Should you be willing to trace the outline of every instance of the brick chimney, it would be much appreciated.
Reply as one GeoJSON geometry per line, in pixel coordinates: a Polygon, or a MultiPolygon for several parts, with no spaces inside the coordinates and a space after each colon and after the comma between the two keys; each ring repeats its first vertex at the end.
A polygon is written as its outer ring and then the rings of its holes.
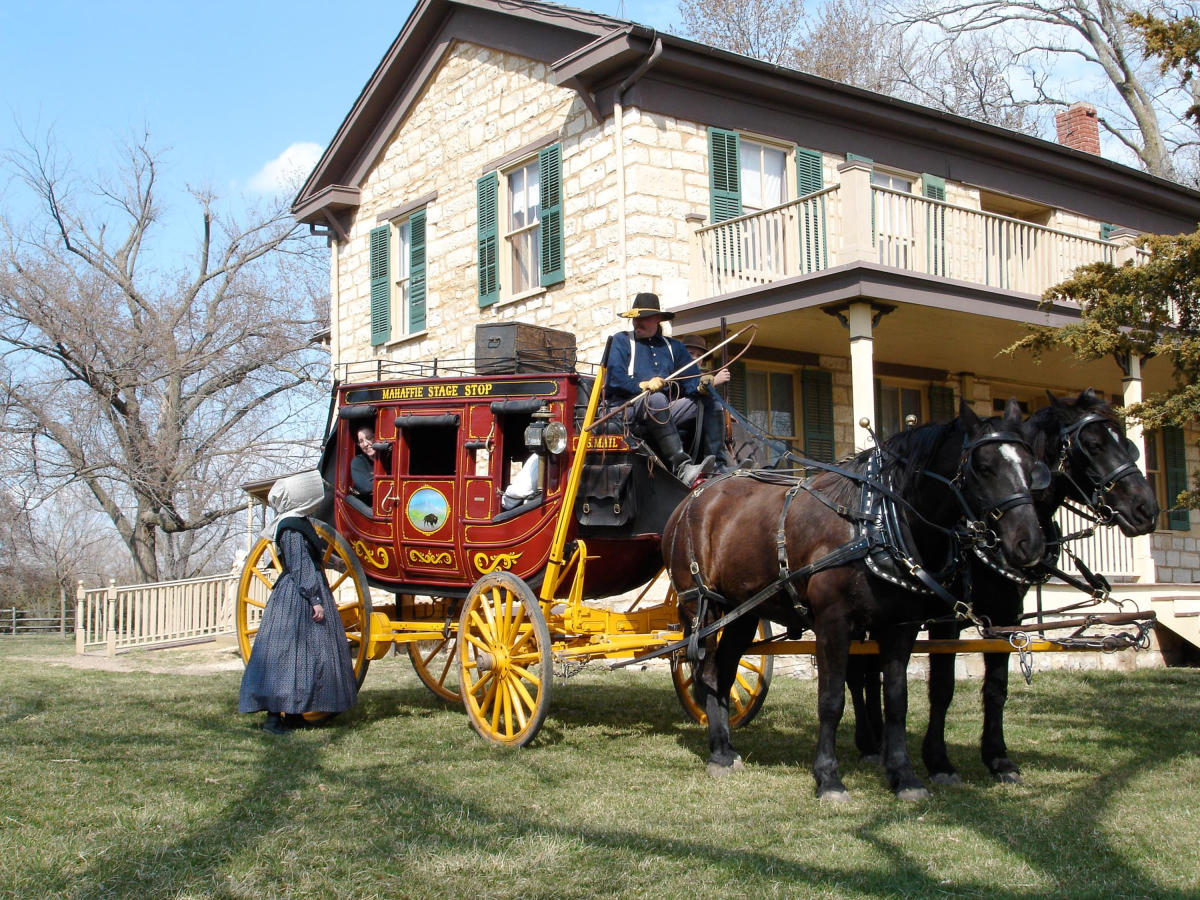
{"type": "Polygon", "coordinates": [[[1067,110],[1056,113],[1055,118],[1058,142],[1064,146],[1098,155],[1101,153],[1100,148],[1098,122],[1095,107],[1081,101],[1071,105],[1067,110]]]}

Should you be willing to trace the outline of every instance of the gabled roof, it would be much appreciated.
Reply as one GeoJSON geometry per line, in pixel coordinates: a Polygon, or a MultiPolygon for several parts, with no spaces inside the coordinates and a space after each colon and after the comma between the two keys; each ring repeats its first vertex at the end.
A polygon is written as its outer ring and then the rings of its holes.
{"type": "Polygon", "coordinates": [[[922,171],[1043,202],[1143,230],[1165,232],[1191,230],[1200,219],[1200,192],[1079,150],[669,35],[629,21],[535,0],[421,0],[380,63],[295,200],[292,211],[300,221],[323,222],[326,214],[357,207],[358,187],[453,40],[464,40],[538,60],[549,66],[557,83],[578,90],[592,112],[607,115],[619,93],[637,107],[703,124],[779,136],[826,151],[851,150],[912,171],[922,171]]]}

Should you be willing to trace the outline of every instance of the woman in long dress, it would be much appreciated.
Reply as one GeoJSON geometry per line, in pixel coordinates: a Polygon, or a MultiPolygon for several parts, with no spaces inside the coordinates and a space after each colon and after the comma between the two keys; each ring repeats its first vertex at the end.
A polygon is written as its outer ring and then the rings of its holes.
{"type": "Polygon", "coordinates": [[[317,512],[327,501],[327,487],[318,472],[306,472],[278,481],[272,488],[267,500],[277,515],[262,535],[274,541],[283,570],[270,593],[241,684],[239,703],[240,713],[269,712],[263,730],[274,733],[287,732],[289,724],[302,722],[301,715],[308,712],[337,713],[353,707],[358,695],[350,651],[336,603],[323,573],[322,558],[325,546],[305,516],[317,512]]]}

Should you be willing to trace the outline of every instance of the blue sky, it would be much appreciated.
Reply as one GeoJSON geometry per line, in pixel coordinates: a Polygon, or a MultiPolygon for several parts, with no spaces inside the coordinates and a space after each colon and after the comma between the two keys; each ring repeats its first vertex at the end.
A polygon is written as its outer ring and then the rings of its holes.
{"type": "MultiPolygon", "coordinates": [[[[112,161],[115,147],[149,128],[152,146],[165,153],[164,187],[173,191],[185,185],[213,187],[228,200],[264,187],[270,180],[268,166],[290,150],[309,163],[314,149],[325,147],[411,11],[411,3],[349,0],[334,4],[304,0],[282,3],[218,0],[202,4],[124,0],[5,0],[0,10],[0,152],[20,145],[20,130],[41,135],[51,128],[56,142],[85,174],[112,161]]],[[[674,0],[630,0],[623,5],[624,17],[668,30],[678,21],[674,0]]],[[[574,5],[617,16],[620,0],[596,0],[574,5]]],[[[14,194],[0,181],[0,202],[14,194]]]]}

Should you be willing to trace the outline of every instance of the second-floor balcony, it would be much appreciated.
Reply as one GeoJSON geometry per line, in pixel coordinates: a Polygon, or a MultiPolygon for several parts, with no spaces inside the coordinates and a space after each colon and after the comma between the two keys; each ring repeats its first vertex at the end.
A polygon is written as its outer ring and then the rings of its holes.
{"type": "Polygon", "coordinates": [[[693,236],[691,298],[703,299],[770,284],[788,278],[856,262],[871,262],[935,278],[965,282],[1038,297],[1048,288],[1070,277],[1079,266],[1102,261],[1118,264],[1141,253],[1122,241],[1101,240],[1005,216],[870,184],[866,177],[847,181],[769,209],[697,228],[693,236]]]}

